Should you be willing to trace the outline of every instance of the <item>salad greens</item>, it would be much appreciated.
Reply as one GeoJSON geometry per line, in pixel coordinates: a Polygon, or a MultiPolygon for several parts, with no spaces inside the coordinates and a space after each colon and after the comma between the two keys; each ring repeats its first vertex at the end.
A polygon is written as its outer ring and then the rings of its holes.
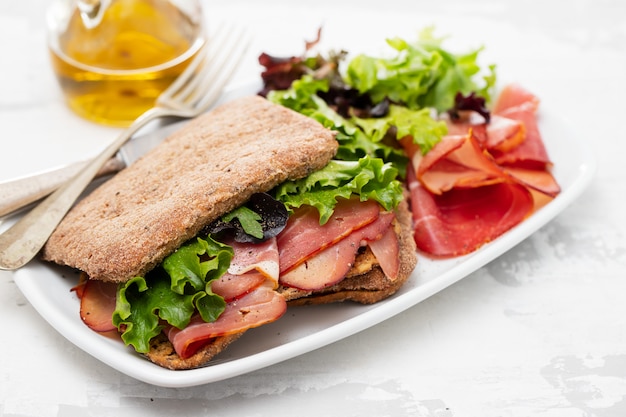
{"type": "Polygon", "coordinates": [[[448,132],[445,122],[437,119],[436,115],[454,108],[457,101],[467,95],[479,93],[480,97],[487,97],[495,82],[495,68],[491,66],[480,87],[474,77],[481,73],[477,60],[481,48],[462,55],[451,53],[442,47],[443,40],[434,38],[432,28],[427,28],[416,42],[411,43],[399,38],[390,39],[386,42],[396,52],[391,58],[381,58],[360,54],[349,61],[344,74],[340,73],[340,61],[346,54],[331,55],[330,59],[292,58],[292,66],[285,66],[285,59],[277,60],[279,67],[290,75],[297,74],[286,89],[272,89],[271,73],[280,77],[283,82],[286,73],[271,69],[272,60],[265,55],[263,61],[268,69],[264,74],[265,87],[262,91],[270,101],[289,108],[314,119],[335,132],[339,147],[336,157],[326,168],[306,179],[281,185],[276,191],[276,197],[292,209],[304,204],[316,207],[320,213],[320,224],[325,223],[331,215],[337,198],[358,194],[363,199],[375,198],[388,210],[393,209],[402,198],[402,187],[400,181],[406,174],[408,159],[396,140],[410,136],[424,155],[448,132]],[[368,183],[360,185],[366,178],[368,183]]]}
{"type": "Polygon", "coordinates": [[[391,163],[383,163],[382,159],[378,158],[363,157],[357,161],[349,161],[333,160],[324,168],[303,179],[284,183],[277,187],[276,192],[277,199],[284,202],[287,208],[291,209],[306,205],[316,207],[320,214],[320,224],[325,224],[332,214],[338,197],[349,198],[353,195],[359,195],[361,201],[372,200],[376,201],[387,210],[391,210],[399,204],[402,198],[402,187],[400,182],[396,179],[397,171],[391,163]]]}
{"type": "Polygon", "coordinates": [[[387,97],[393,102],[402,104],[411,109],[430,107],[441,113],[453,107],[456,93],[467,94],[474,92],[488,99],[495,82],[495,66],[488,66],[489,73],[483,76],[484,86],[479,86],[474,78],[481,70],[476,59],[483,48],[476,49],[464,54],[455,54],[442,47],[443,39],[433,37],[433,28],[428,28],[422,32],[418,41],[413,44],[399,38],[388,39],[387,44],[397,52],[392,58],[381,58],[358,54],[348,65],[346,72],[346,82],[360,92],[369,94],[376,103],[387,97]]]}
{"type": "Polygon", "coordinates": [[[150,348],[149,341],[163,330],[162,320],[173,326],[182,329],[189,323],[193,314],[198,311],[203,320],[209,322],[215,321],[224,310],[226,305],[224,299],[211,291],[210,283],[225,273],[229,266],[233,255],[232,248],[208,237],[205,239],[199,238],[183,246],[165,259],[161,267],[157,268],[145,277],[138,276],[119,286],[117,292],[116,309],[113,314],[113,322],[122,332],[122,339],[128,345],[132,345],[138,352],[147,353],[150,348]]]}

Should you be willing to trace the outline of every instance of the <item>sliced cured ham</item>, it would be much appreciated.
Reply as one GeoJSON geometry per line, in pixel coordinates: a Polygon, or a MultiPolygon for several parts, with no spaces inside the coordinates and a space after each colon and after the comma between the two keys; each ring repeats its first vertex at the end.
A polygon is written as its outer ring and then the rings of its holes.
{"type": "Polygon", "coordinates": [[[336,206],[333,214],[327,223],[321,227],[319,223],[319,214],[316,208],[305,206],[298,209],[290,217],[285,229],[277,236],[280,264],[280,274],[283,275],[315,254],[321,251],[349,235],[353,232],[376,220],[380,213],[380,205],[374,201],[360,202],[358,198],[340,199],[336,206]]]}
{"type": "Polygon", "coordinates": [[[536,113],[539,105],[539,99],[529,91],[516,84],[510,84],[503,89],[494,107],[494,113],[507,118],[519,121],[525,126],[525,140],[518,146],[506,152],[494,149],[493,154],[497,163],[504,167],[506,172],[530,188],[536,198],[536,208],[540,207],[560,193],[560,187],[549,169],[552,165],[543,141],[538,125],[536,113]]]}
{"type": "Polygon", "coordinates": [[[538,97],[519,84],[515,83],[511,83],[506,85],[505,85],[499,93],[495,101],[492,112],[496,114],[500,114],[505,110],[516,107],[523,104],[528,105],[532,111],[537,111],[540,102],[538,97]]]}
{"type": "Polygon", "coordinates": [[[226,302],[229,302],[241,297],[253,290],[262,284],[267,280],[267,277],[254,269],[243,274],[237,275],[226,273],[216,280],[211,282],[211,288],[214,293],[223,297],[226,302]]]}
{"type": "MultiPolygon", "coordinates": [[[[380,214],[375,221],[353,232],[343,239],[302,262],[294,268],[280,277],[280,284],[287,286],[309,291],[319,290],[333,285],[342,280],[354,264],[357,253],[360,247],[385,237],[385,243],[391,243],[386,249],[378,248],[379,256],[388,272],[392,273],[391,279],[395,279],[399,266],[397,237],[390,226],[395,216],[392,212],[385,212],[380,214]],[[390,229],[395,243],[387,233],[390,229]]],[[[325,227],[317,225],[320,230],[325,227]]]]}
{"type": "Polygon", "coordinates": [[[234,251],[234,255],[229,266],[228,273],[232,275],[243,275],[250,271],[257,271],[278,285],[279,269],[278,245],[275,237],[260,243],[241,243],[231,240],[223,242],[232,247],[234,251]]]}
{"type": "Polygon", "coordinates": [[[468,117],[468,120],[462,121],[458,121],[446,120],[449,135],[465,135],[471,131],[483,148],[489,151],[495,150],[505,152],[510,150],[519,145],[525,138],[525,126],[521,121],[498,115],[491,115],[489,123],[485,123],[484,119],[479,117],[468,117]]]}
{"type": "Polygon", "coordinates": [[[354,244],[351,239],[347,238],[321,251],[281,276],[280,283],[285,286],[310,291],[319,290],[330,286],[342,280],[348,272],[354,263],[356,256],[356,251],[359,246],[354,244]]]}
{"type": "Polygon", "coordinates": [[[526,132],[524,141],[516,147],[505,152],[494,150],[493,155],[495,159],[499,164],[520,166],[537,169],[544,169],[551,165],[551,163],[544,145],[537,123],[536,115],[532,105],[528,104],[523,104],[516,107],[504,110],[499,114],[508,118],[522,122],[524,124],[526,132]]]}
{"type": "Polygon", "coordinates": [[[107,332],[117,330],[116,326],[112,323],[112,316],[116,306],[117,283],[92,280],[87,279],[80,284],[80,289],[75,289],[80,299],[80,317],[87,326],[93,330],[99,332],[107,332]]]}
{"type": "Polygon", "coordinates": [[[418,161],[414,156],[413,163],[418,163],[416,167],[417,177],[430,192],[439,195],[456,187],[477,187],[502,182],[505,178],[503,171],[495,164],[489,154],[484,152],[475,136],[470,132],[465,135],[446,136],[427,154],[418,161]]]}
{"type": "Polygon", "coordinates": [[[394,227],[388,227],[381,238],[377,240],[368,241],[368,245],[373,254],[376,258],[383,272],[390,280],[395,281],[398,277],[400,267],[399,254],[399,243],[397,235],[393,228],[394,227]]]}
{"type": "Polygon", "coordinates": [[[409,173],[409,180],[416,244],[421,251],[436,256],[457,256],[471,252],[505,232],[552,199],[560,192],[560,187],[549,170],[551,164],[538,127],[536,116],[539,100],[532,94],[518,85],[512,85],[504,88],[498,99],[489,123],[470,117],[460,123],[448,121],[449,135],[443,139],[426,155],[422,155],[416,147],[403,139],[402,143],[411,158],[412,168],[409,173]]]}
{"type": "Polygon", "coordinates": [[[551,173],[548,170],[520,168],[522,167],[507,166],[502,169],[517,180],[531,189],[531,191],[536,191],[544,194],[549,197],[553,198],[560,193],[560,187],[551,173]]]}
{"type": "Polygon", "coordinates": [[[286,303],[283,296],[274,291],[272,283],[268,282],[242,297],[227,304],[226,309],[215,322],[208,323],[203,321],[198,315],[194,316],[189,324],[185,329],[181,330],[171,326],[164,331],[179,356],[184,359],[190,357],[201,347],[212,339],[216,337],[237,333],[266,324],[273,322],[282,316],[286,310],[286,303]]]}
{"type": "Polygon", "coordinates": [[[233,240],[229,240],[224,242],[233,248],[234,254],[227,272],[210,284],[213,292],[221,296],[228,302],[240,297],[246,294],[265,282],[265,279],[272,283],[274,288],[278,287],[279,270],[279,263],[278,248],[276,238],[272,238],[260,243],[240,243],[233,240]]]}
{"type": "Polygon", "coordinates": [[[516,84],[509,84],[503,88],[494,106],[493,114],[521,122],[525,127],[525,139],[516,147],[505,152],[498,150],[494,150],[493,154],[498,164],[513,165],[536,169],[544,169],[552,164],[546,150],[538,127],[536,114],[539,104],[539,99],[529,91],[516,84]]]}
{"type": "Polygon", "coordinates": [[[505,182],[474,188],[457,188],[440,195],[435,195],[427,191],[412,173],[409,177],[409,185],[414,224],[414,237],[419,250],[437,257],[453,257],[470,253],[499,236],[520,222],[530,214],[533,208],[533,201],[530,191],[522,185],[512,182],[505,182]]]}
{"type": "Polygon", "coordinates": [[[507,152],[521,144],[526,139],[526,128],[522,121],[498,115],[493,115],[491,118],[486,130],[486,139],[485,148],[490,151],[507,152]]]}

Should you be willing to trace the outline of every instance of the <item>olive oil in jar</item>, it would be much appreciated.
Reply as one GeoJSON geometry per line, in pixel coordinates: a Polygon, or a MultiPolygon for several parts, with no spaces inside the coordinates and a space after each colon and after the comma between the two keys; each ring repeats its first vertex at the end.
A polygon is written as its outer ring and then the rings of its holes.
{"type": "Polygon", "coordinates": [[[53,68],[70,108],[83,117],[99,123],[117,126],[127,126],[147,109],[154,106],[156,98],[180,75],[204,43],[201,15],[197,10],[181,10],[168,0],[103,0],[99,16],[92,22],[77,8],[70,11],[61,31],[50,35],[50,51],[53,68]]]}

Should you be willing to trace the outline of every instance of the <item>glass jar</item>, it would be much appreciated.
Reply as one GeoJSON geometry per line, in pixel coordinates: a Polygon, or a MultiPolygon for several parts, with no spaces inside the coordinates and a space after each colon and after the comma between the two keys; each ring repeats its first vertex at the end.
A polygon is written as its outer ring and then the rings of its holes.
{"type": "Polygon", "coordinates": [[[158,95],[169,86],[187,66],[205,42],[205,34],[201,0],[56,0],[49,9],[47,15],[49,47],[53,69],[70,108],[82,117],[100,123],[117,126],[127,126],[146,110],[153,106],[158,95]]]}

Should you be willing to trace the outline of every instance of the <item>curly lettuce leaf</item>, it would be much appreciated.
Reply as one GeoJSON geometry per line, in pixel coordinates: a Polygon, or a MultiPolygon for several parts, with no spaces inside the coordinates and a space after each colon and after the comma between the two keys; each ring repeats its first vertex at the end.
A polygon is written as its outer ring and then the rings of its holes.
{"type": "Polygon", "coordinates": [[[423,107],[420,102],[420,98],[428,92],[437,79],[442,59],[440,55],[428,51],[418,45],[412,45],[399,38],[387,39],[387,44],[396,50],[397,54],[390,58],[380,58],[363,54],[358,55],[349,61],[345,74],[345,80],[347,84],[355,88],[362,94],[369,94],[374,102],[380,102],[387,96],[392,102],[401,103],[413,108],[423,107]]]}
{"type": "Polygon", "coordinates": [[[387,39],[387,43],[396,53],[390,59],[365,55],[358,55],[349,62],[345,74],[346,82],[363,94],[368,93],[376,103],[387,97],[396,103],[404,105],[412,109],[427,107],[435,108],[440,113],[454,106],[454,98],[457,93],[468,94],[473,91],[489,100],[491,91],[495,84],[495,67],[492,65],[488,67],[489,72],[482,76],[482,86],[478,79],[481,74],[481,68],[477,61],[482,48],[475,49],[465,54],[456,54],[443,48],[443,39],[433,37],[433,28],[428,28],[421,33],[418,40],[412,43],[400,38],[387,39]]]}
{"type": "Polygon", "coordinates": [[[391,128],[396,127],[395,135],[396,139],[401,139],[407,136],[411,136],[414,143],[418,144],[422,153],[425,154],[437,144],[448,131],[446,124],[442,121],[436,120],[432,117],[430,109],[426,108],[415,110],[396,105],[391,105],[388,113],[385,117],[364,119],[360,118],[353,118],[354,123],[360,127],[366,134],[376,140],[380,140],[386,136],[391,128]]]}
{"type": "Polygon", "coordinates": [[[284,203],[290,211],[304,205],[316,207],[320,214],[320,224],[325,224],[331,216],[337,203],[337,198],[348,198],[353,195],[358,195],[362,201],[369,200],[374,200],[387,210],[392,210],[399,204],[403,197],[403,192],[401,184],[396,178],[398,174],[397,170],[391,163],[385,163],[380,159],[367,156],[357,161],[347,161],[333,160],[324,168],[303,179],[283,183],[275,189],[276,198],[284,203]]]}
{"type": "Polygon", "coordinates": [[[297,80],[293,81],[290,88],[283,90],[273,90],[267,93],[267,99],[275,103],[291,109],[300,113],[305,113],[317,110],[319,103],[315,100],[318,91],[327,92],[329,87],[329,81],[326,79],[315,79],[309,75],[305,75],[297,80]]]}
{"type": "Polygon", "coordinates": [[[403,177],[408,161],[402,150],[388,145],[382,142],[380,137],[370,137],[350,120],[343,117],[328,105],[317,93],[328,90],[328,80],[319,80],[307,75],[298,80],[293,82],[290,88],[286,90],[275,90],[270,92],[266,98],[271,101],[310,117],[316,120],[324,126],[336,132],[336,138],[339,144],[339,148],[335,159],[356,161],[366,156],[380,158],[397,166],[403,177]]]}
{"type": "Polygon", "coordinates": [[[190,317],[194,310],[192,296],[173,293],[164,279],[156,279],[148,285],[146,278],[138,276],[123,284],[118,291],[116,306],[116,310],[113,315],[113,322],[122,332],[121,336],[126,345],[132,345],[139,353],[147,353],[150,349],[150,340],[161,332],[164,326],[160,324],[160,319],[168,319],[179,327],[183,327],[189,322],[185,320],[186,315],[190,317]]]}
{"type": "Polygon", "coordinates": [[[132,345],[139,353],[147,353],[150,348],[150,340],[163,330],[162,320],[177,328],[184,328],[190,321],[193,314],[197,311],[204,321],[211,322],[216,320],[224,310],[226,304],[222,297],[211,292],[210,282],[220,277],[228,268],[233,255],[233,249],[208,237],[204,239],[199,238],[183,246],[165,259],[161,267],[156,269],[145,277],[138,276],[119,286],[117,294],[116,309],[113,314],[113,322],[122,332],[122,340],[128,345],[132,345]]]}

